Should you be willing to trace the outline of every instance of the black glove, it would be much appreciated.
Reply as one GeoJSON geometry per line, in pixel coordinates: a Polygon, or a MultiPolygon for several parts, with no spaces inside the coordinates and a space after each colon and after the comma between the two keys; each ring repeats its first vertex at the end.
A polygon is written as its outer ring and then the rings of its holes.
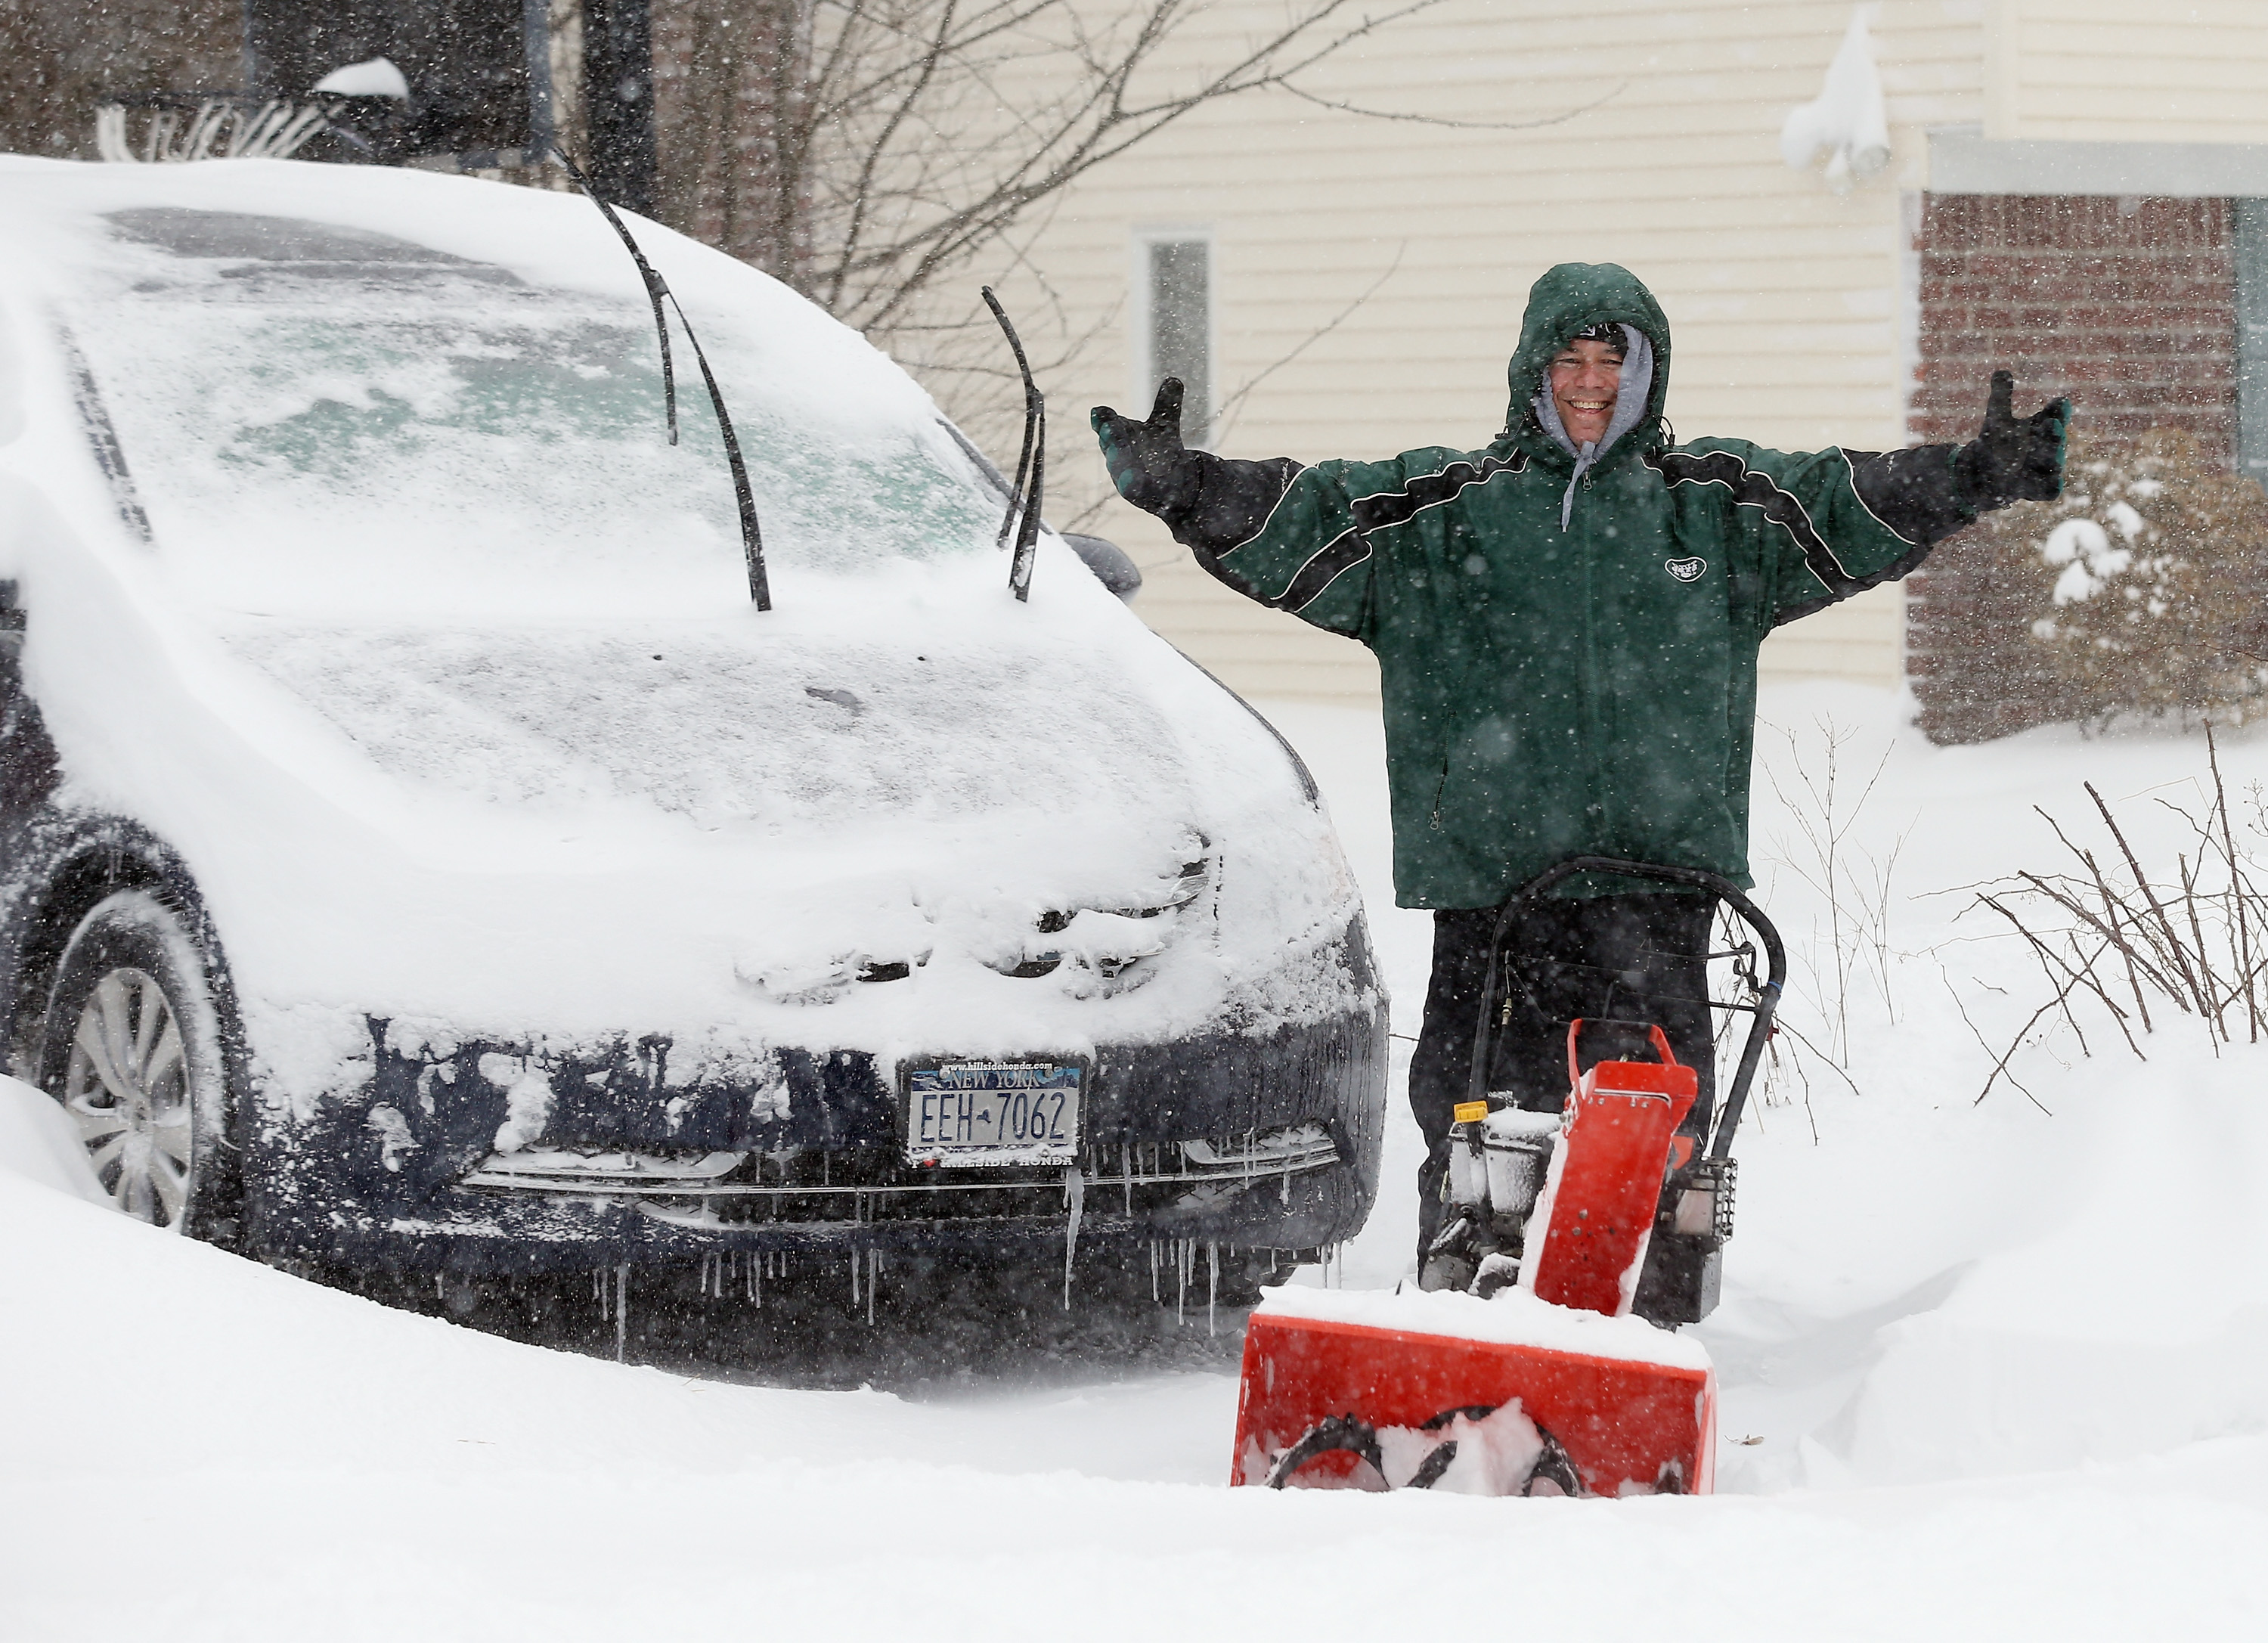
{"type": "Polygon", "coordinates": [[[1111,479],[1119,493],[1131,504],[1174,525],[1196,504],[1203,470],[1197,456],[1185,449],[1180,431],[1184,387],[1180,379],[1168,377],[1160,383],[1149,420],[1137,423],[1106,406],[1094,408],[1090,414],[1111,479]]]}
{"type": "Polygon", "coordinates": [[[2072,411],[2070,400],[2058,397],[2027,419],[2016,420],[2012,412],[2014,377],[2003,369],[1993,373],[1984,424],[1976,439],[1957,448],[1952,460],[1956,489],[1963,504],[1979,513],[2018,501],[2051,500],[2060,495],[2066,436],[2072,411]]]}

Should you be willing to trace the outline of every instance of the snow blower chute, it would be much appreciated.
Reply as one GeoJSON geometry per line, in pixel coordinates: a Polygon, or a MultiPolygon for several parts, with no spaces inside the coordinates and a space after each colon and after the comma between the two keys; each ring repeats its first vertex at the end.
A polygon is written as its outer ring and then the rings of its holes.
{"type": "Polygon", "coordinates": [[[1775,928],[1739,888],[1713,873],[1583,856],[1550,868],[1509,899],[1496,928],[1468,1100],[1456,1109],[1440,1249],[1454,1238],[1476,1255],[1466,1288],[1377,1293],[1284,1288],[1271,1291],[1250,1319],[1245,1347],[1232,1484],[1286,1487],[1427,1487],[1483,1494],[1708,1492],[1714,1485],[1715,1381],[1705,1348],[1674,1330],[1714,1308],[1722,1246],[1731,1234],[1734,1138],[1786,979],[1784,950],[1775,928]],[[1617,1020],[1575,1020],[1567,1035],[1571,1087],[1560,1113],[1531,1112],[1487,1085],[1505,935],[1519,909],[1569,876],[1594,871],[1713,892],[1755,934],[1768,961],[1767,978],[1756,980],[1753,943],[1729,952],[1748,998],[1711,1004],[1752,1018],[1737,1070],[1711,1134],[1679,1134],[1697,1097],[1697,1069],[1678,1064],[1659,1024],[1617,1020]],[[1589,1035],[1602,1028],[1649,1048],[1653,1059],[1580,1061],[1589,1035]]]}

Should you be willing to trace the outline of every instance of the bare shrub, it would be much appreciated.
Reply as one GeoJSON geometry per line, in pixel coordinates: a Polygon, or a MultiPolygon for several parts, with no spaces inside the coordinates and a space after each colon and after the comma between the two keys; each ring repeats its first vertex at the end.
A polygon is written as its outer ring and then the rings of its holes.
{"type": "Polygon", "coordinates": [[[2210,786],[2191,807],[2155,800],[2184,822],[2190,844],[2147,869],[2114,810],[2091,783],[2083,784],[2100,828],[2091,844],[2040,809],[2066,853],[2063,871],[2019,873],[1979,893],[1978,905],[2008,925],[2030,949],[2051,991],[1996,1061],[1978,1101],[2004,1076],[2010,1060],[2043,1020],[2059,1013],[2090,1055],[2082,1013],[2109,1024],[2138,1057],[2146,1058],[2142,1040],[2163,1021],[2187,1016],[2201,1026],[2216,1049],[2236,1039],[2259,1043],[2268,1010],[2268,877],[2257,853],[2268,831],[2260,790],[2253,789],[2246,827],[2235,827],[2210,726],[2206,730],[2210,786]]]}
{"type": "MultiPolygon", "coordinates": [[[[1897,954],[1889,944],[1891,884],[1906,837],[1901,833],[1881,855],[1858,843],[1856,830],[1888,768],[1889,749],[1869,768],[1853,763],[1850,748],[1859,733],[1822,715],[1815,722],[1816,747],[1790,726],[1774,726],[1789,749],[1786,762],[1758,760],[1759,769],[1784,811],[1791,830],[1768,838],[1764,858],[1808,887],[1815,896],[1809,932],[1783,928],[1793,974],[1777,1017],[1758,1097],[1767,1109],[1800,1098],[1815,1140],[1818,1132],[1811,1099],[1814,1071],[1830,1072],[1833,1084],[1859,1094],[1854,1070],[1853,1016],[1870,991],[1878,996],[1887,1020],[1899,1020],[1893,984],[1897,954]]],[[[1718,946],[1736,948],[1742,938],[1728,916],[1718,946]]],[[[1737,1017],[1726,1023],[1725,1039],[1737,1043],[1737,1017]]]]}
{"type": "Polygon", "coordinates": [[[1795,733],[1784,730],[1792,754],[1793,783],[1784,783],[1776,767],[1765,766],[1766,778],[1795,828],[1795,836],[1773,840],[1771,857],[1814,891],[1824,905],[1824,925],[1815,922],[1809,942],[1790,944],[1809,969],[1827,1051],[1838,1068],[1847,1072],[1851,1056],[1850,1020],[1854,986],[1867,970],[1890,1022],[1896,1020],[1889,932],[1891,880],[1904,842],[1903,834],[1882,857],[1857,845],[1851,837],[1888,764],[1888,748],[1859,784],[1845,767],[1846,749],[1858,733],[1823,718],[1817,721],[1822,751],[1816,760],[1805,759],[1795,733]]]}

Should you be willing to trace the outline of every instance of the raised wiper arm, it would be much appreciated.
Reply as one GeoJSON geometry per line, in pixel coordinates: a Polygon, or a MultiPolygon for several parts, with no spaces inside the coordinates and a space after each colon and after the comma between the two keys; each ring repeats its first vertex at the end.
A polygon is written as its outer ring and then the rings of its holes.
{"type": "Polygon", "coordinates": [[[608,201],[600,195],[556,142],[550,149],[579,189],[594,203],[630,251],[646,290],[656,323],[662,365],[668,442],[674,446],[679,438],[673,358],[663,299],[685,328],[714,409],[735,492],[750,596],[759,611],[770,611],[771,605],[759,525],[751,487],[737,436],[715,377],[688,317],[666,282],[651,265],[624,223],[608,201]]]}
{"type": "Polygon", "coordinates": [[[1045,424],[1044,398],[1035,383],[1019,336],[990,287],[984,286],[981,293],[1005,335],[1017,363],[1024,387],[1026,413],[1023,439],[1009,505],[997,539],[997,546],[1006,546],[1012,526],[1016,529],[1010,581],[1011,591],[1020,601],[1027,600],[1043,500],[1045,424]]]}

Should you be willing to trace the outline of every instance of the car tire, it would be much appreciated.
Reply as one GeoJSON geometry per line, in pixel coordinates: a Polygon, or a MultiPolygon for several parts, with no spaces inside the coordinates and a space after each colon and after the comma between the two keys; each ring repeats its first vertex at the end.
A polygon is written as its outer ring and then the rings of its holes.
{"type": "Polygon", "coordinates": [[[59,961],[45,1012],[40,1082],[79,1126],[99,1186],[120,1211],[165,1230],[211,1239],[227,1225],[225,1146],[228,1079],[215,991],[203,956],[181,915],[148,889],[114,892],[93,908],[73,931],[59,961]]]}

